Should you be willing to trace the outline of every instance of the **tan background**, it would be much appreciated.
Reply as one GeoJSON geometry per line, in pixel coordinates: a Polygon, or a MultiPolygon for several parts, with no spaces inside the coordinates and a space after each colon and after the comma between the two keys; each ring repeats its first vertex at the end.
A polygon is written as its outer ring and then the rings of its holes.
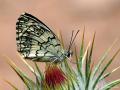
{"type": "MultiPolygon", "coordinates": [[[[20,90],[26,89],[25,88],[21,81],[15,73],[13,72],[5,61],[5,58],[1,55],[7,55],[14,60],[17,64],[19,66],[24,70],[30,74],[31,74],[25,66],[22,62],[20,62],[19,58],[16,54],[16,47],[15,36],[16,32],[15,27],[16,21],[20,14],[24,12],[28,12],[39,18],[41,20],[52,29],[56,32],[59,30],[63,32],[62,33],[66,42],[66,47],[68,46],[68,42],[70,39],[72,29],[73,30],[75,30],[80,29],[82,33],[84,25],[86,28],[86,42],[87,44],[91,37],[92,39],[93,32],[96,31],[97,32],[96,39],[95,43],[96,41],[94,52],[94,60],[98,59],[98,57],[102,55],[102,54],[112,43],[116,38],[120,38],[120,0],[0,0],[0,56],[0,90],[9,90],[13,89],[11,88],[2,80],[3,78],[8,80],[15,84],[20,90]]],[[[119,55],[108,70],[109,71],[116,67],[120,65],[120,53],[119,55]]],[[[120,78],[120,70],[116,72],[107,79],[109,81],[114,80],[118,78],[120,78]]],[[[116,49],[120,47],[120,39],[117,44],[112,52],[115,52],[116,49]]],[[[78,45],[79,39],[78,37],[76,40],[76,44],[78,45]]],[[[120,90],[120,88],[116,88],[112,90],[120,90]]],[[[109,54],[112,55],[112,53],[109,54]]]]}

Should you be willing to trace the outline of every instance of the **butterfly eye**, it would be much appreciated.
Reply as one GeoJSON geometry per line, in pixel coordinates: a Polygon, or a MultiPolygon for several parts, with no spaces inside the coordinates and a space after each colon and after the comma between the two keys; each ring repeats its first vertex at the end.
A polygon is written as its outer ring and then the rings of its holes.
{"type": "Polygon", "coordinates": [[[67,53],[67,57],[70,57],[74,54],[73,53],[72,51],[68,51],[67,53]]]}

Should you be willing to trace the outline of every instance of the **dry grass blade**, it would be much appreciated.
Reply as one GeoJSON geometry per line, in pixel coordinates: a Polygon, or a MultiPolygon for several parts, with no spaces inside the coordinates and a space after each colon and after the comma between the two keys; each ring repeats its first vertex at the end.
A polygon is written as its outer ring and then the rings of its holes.
{"type": "Polygon", "coordinates": [[[14,90],[18,90],[18,88],[12,84],[12,83],[7,80],[4,80],[5,82],[11,86],[14,90]]]}

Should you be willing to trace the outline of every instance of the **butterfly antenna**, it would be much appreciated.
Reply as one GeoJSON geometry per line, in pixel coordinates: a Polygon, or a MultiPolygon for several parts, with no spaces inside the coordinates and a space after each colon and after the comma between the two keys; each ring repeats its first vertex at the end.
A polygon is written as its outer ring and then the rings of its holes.
{"type": "Polygon", "coordinates": [[[70,44],[68,50],[68,52],[71,48],[75,39],[78,34],[80,30],[78,30],[75,35],[73,39],[73,32],[75,31],[72,31],[72,34],[70,44]]]}
{"type": "Polygon", "coordinates": [[[72,33],[69,46],[68,49],[69,50],[70,50],[73,37],[74,30],[73,29],[72,33]]]}

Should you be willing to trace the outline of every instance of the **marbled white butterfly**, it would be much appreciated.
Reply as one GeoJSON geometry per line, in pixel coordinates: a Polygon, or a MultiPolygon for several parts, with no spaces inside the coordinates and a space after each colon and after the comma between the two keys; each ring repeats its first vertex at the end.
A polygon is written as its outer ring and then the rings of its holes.
{"type": "MultiPolygon", "coordinates": [[[[77,34],[75,36],[73,39],[71,37],[71,41],[69,47],[69,49],[68,50],[64,50],[61,45],[60,41],[57,36],[53,33],[51,29],[48,27],[41,21],[35,17],[30,14],[26,13],[23,14],[19,17],[17,22],[16,25],[16,34],[17,48],[18,52],[20,52],[24,58],[33,60],[43,62],[60,62],[70,57],[72,53],[70,49],[75,38],[77,34]]],[[[73,34],[72,32],[72,36],[73,38],[73,34]]]]}

